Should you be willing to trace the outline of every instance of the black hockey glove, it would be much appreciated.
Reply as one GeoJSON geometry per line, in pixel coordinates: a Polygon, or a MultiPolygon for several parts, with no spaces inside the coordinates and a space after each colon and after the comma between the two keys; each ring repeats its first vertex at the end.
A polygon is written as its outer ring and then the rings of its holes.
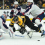
{"type": "Polygon", "coordinates": [[[35,31],[41,33],[41,31],[39,27],[38,30],[35,31]]]}
{"type": "Polygon", "coordinates": [[[18,31],[22,34],[24,34],[26,31],[26,29],[24,28],[22,28],[18,31]]]}
{"type": "Polygon", "coordinates": [[[14,27],[13,28],[13,32],[15,32],[16,31],[14,27]]]}
{"type": "Polygon", "coordinates": [[[10,14],[10,18],[14,17],[13,16],[13,14],[10,14]]]}

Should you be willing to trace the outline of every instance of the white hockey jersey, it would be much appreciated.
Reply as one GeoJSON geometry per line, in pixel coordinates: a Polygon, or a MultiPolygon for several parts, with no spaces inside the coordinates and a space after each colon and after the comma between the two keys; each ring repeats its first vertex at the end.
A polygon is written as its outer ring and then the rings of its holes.
{"type": "Polygon", "coordinates": [[[6,24],[5,25],[5,21],[1,18],[0,19],[0,29],[1,29],[6,32],[8,32],[8,28],[6,24]]]}
{"type": "Polygon", "coordinates": [[[13,31],[12,27],[10,28],[9,26],[9,29],[5,23],[4,19],[2,18],[0,18],[0,29],[1,29],[6,32],[9,33],[10,37],[13,37],[13,31]]]}
{"type": "Polygon", "coordinates": [[[27,15],[33,14],[31,15],[35,18],[43,12],[44,11],[40,9],[37,5],[33,4],[32,5],[32,6],[29,10],[29,11],[24,14],[27,15]]]}

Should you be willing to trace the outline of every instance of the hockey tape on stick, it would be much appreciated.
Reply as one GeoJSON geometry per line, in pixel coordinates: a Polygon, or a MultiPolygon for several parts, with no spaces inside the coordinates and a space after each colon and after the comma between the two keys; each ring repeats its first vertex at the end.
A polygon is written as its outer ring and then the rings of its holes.
{"type": "MultiPolygon", "coordinates": [[[[35,31],[26,31],[27,34],[30,39],[32,38],[33,32],[37,32],[35,31]],[[28,34],[28,32],[29,32],[29,33],[28,34]]],[[[20,37],[24,37],[26,36],[16,35],[15,36],[20,37]]],[[[20,30],[15,30],[18,31],[20,30]]]]}
{"type": "Polygon", "coordinates": [[[14,35],[18,37],[23,37],[24,39],[25,36],[18,35],[14,35]]]}

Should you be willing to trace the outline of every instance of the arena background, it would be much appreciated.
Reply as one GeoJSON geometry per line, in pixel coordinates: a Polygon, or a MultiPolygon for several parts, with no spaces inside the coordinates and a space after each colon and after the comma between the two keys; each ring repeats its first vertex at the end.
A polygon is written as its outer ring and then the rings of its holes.
{"type": "MultiPolygon", "coordinates": [[[[14,2],[17,1],[18,1],[19,5],[23,8],[22,13],[24,9],[25,10],[26,9],[27,1],[28,0],[0,0],[0,16],[5,13],[6,13],[7,17],[8,15],[7,21],[10,21],[10,18],[9,18],[11,10],[14,5],[14,2]]],[[[35,4],[41,8],[41,10],[45,10],[45,0],[34,0],[35,4]]],[[[29,15],[28,15],[31,20],[32,20],[33,16],[29,15]]],[[[44,21],[45,19],[45,18],[43,19],[44,21]]]]}

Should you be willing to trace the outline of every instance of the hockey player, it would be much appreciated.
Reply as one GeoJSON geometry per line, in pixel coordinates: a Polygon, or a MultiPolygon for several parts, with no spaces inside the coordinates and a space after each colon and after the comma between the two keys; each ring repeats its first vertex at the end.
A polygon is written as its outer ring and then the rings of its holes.
{"type": "Polygon", "coordinates": [[[26,25],[30,28],[36,31],[37,32],[42,32],[43,33],[43,31],[42,31],[37,27],[35,27],[33,23],[30,21],[29,17],[25,16],[14,16],[11,20],[10,25],[9,23],[10,29],[12,29],[15,33],[14,23],[16,23],[22,28],[18,31],[23,34],[24,34],[26,30],[25,29],[25,25],[26,25]]]}
{"type": "Polygon", "coordinates": [[[6,23],[7,16],[4,14],[0,16],[0,29],[4,30],[2,31],[8,32],[11,37],[13,33],[10,29],[9,29],[5,23],[6,23]]]}
{"type": "Polygon", "coordinates": [[[16,0],[14,3],[14,9],[12,11],[11,9],[11,13],[10,17],[12,17],[16,15],[22,15],[21,11],[21,7],[20,7],[18,2],[16,0]]]}
{"type": "Polygon", "coordinates": [[[44,17],[44,11],[39,8],[36,4],[34,4],[33,0],[27,0],[27,4],[28,4],[26,11],[22,14],[25,15],[23,14],[27,15],[28,13],[28,15],[32,14],[33,18],[34,17],[32,21],[34,23],[36,23],[41,30],[44,30],[42,25],[41,22],[41,21],[44,17]]]}

